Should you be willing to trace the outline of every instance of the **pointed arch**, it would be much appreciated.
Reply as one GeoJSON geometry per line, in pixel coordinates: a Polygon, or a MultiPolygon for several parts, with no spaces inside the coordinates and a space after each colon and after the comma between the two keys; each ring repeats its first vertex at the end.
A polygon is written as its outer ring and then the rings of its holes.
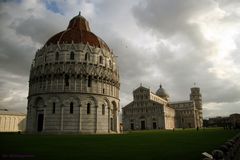
{"type": "Polygon", "coordinates": [[[65,74],[65,86],[69,86],[69,75],[67,74],[65,74]]]}
{"type": "Polygon", "coordinates": [[[59,52],[56,52],[55,55],[55,60],[58,61],[59,59],[59,52]]]}
{"type": "Polygon", "coordinates": [[[99,64],[103,64],[103,56],[101,54],[99,57],[99,64]]]}
{"type": "Polygon", "coordinates": [[[72,101],[75,108],[75,106],[80,106],[81,104],[81,102],[79,98],[74,96],[71,96],[67,98],[63,101],[64,106],[69,106],[72,101]]]}
{"type": "Polygon", "coordinates": [[[90,59],[90,54],[91,53],[87,52],[85,54],[85,61],[89,61],[90,59]]]}
{"type": "Polygon", "coordinates": [[[75,58],[75,54],[72,50],[70,53],[70,60],[74,60],[75,58]]]}
{"type": "Polygon", "coordinates": [[[46,105],[46,104],[43,98],[41,97],[36,97],[36,99],[34,101],[34,106],[36,106],[38,108],[45,107],[46,105]]]}

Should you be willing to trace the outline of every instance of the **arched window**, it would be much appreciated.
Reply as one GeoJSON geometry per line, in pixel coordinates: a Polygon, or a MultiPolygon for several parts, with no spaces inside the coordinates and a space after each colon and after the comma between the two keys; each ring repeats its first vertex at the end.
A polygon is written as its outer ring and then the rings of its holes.
{"type": "Polygon", "coordinates": [[[42,88],[42,77],[40,77],[39,82],[39,87],[42,88]]]}
{"type": "Polygon", "coordinates": [[[110,59],[109,62],[109,67],[112,67],[112,63],[110,59]]]}
{"type": "Polygon", "coordinates": [[[85,61],[86,61],[90,60],[90,55],[91,54],[87,53],[85,55],[85,61]]]}
{"type": "Polygon", "coordinates": [[[69,76],[67,75],[65,75],[65,86],[69,86],[69,76]]]}
{"type": "Polygon", "coordinates": [[[53,104],[52,113],[55,114],[55,109],[56,105],[54,101],[53,104]]]}
{"type": "Polygon", "coordinates": [[[92,85],[92,76],[89,76],[88,79],[88,87],[91,87],[92,85]]]}
{"type": "Polygon", "coordinates": [[[70,114],[73,114],[73,102],[71,102],[70,105],[70,114]]]}
{"type": "Polygon", "coordinates": [[[55,60],[58,61],[59,59],[59,52],[56,52],[55,56],[55,60]]]}
{"type": "Polygon", "coordinates": [[[102,64],[103,64],[103,57],[101,55],[99,58],[99,63],[102,64]]]}
{"type": "Polygon", "coordinates": [[[90,114],[91,110],[91,104],[89,102],[87,105],[87,114],[90,114]]]}
{"type": "Polygon", "coordinates": [[[70,55],[70,60],[74,60],[74,52],[71,52],[70,55]]]}
{"type": "Polygon", "coordinates": [[[105,115],[105,105],[103,103],[102,108],[102,115],[105,115]]]}

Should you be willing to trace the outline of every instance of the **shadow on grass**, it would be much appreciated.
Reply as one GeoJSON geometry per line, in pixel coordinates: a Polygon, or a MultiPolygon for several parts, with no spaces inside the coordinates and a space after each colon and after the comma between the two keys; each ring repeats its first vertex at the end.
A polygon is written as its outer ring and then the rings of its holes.
{"type": "Polygon", "coordinates": [[[201,153],[205,151],[209,152],[223,143],[238,133],[238,131],[230,130],[224,130],[220,128],[214,128],[212,129],[202,129],[196,132],[196,129],[174,130],[176,131],[168,130],[160,130],[148,131],[134,132],[115,135],[59,135],[49,135],[45,134],[41,135],[21,134],[5,133],[0,133],[0,139],[1,143],[0,148],[1,154],[1,158],[10,159],[8,156],[25,156],[24,159],[80,159],[84,160],[103,159],[120,159],[124,160],[129,159],[136,159],[140,160],[153,159],[201,159],[201,153]]]}

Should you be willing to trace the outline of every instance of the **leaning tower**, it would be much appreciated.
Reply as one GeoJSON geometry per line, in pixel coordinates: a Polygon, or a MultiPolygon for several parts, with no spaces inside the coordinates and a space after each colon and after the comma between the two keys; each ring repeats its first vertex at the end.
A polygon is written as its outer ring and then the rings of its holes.
{"type": "Polygon", "coordinates": [[[120,108],[119,101],[119,88],[120,90],[119,73],[116,57],[103,40],[91,32],[88,21],[84,17],[79,14],[71,19],[67,28],[48,39],[44,46],[36,52],[30,71],[28,103],[27,112],[27,132],[35,133],[40,132],[44,132],[63,133],[67,132],[80,133],[119,133],[119,124],[118,115],[120,108]]]}
{"type": "Polygon", "coordinates": [[[196,87],[193,87],[192,89],[191,87],[190,100],[194,101],[196,109],[196,119],[197,125],[198,127],[202,127],[203,126],[203,122],[202,107],[202,96],[200,92],[200,88],[196,87]]]}

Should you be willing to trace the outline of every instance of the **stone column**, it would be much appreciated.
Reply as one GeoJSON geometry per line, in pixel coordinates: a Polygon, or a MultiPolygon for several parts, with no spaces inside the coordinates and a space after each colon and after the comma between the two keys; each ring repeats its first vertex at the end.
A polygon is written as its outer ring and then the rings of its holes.
{"type": "Polygon", "coordinates": [[[53,85],[57,85],[55,87],[55,91],[57,91],[58,93],[59,88],[58,84],[59,86],[58,81],[59,77],[58,76],[54,77],[56,78],[56,84],[53,85]]]}
{"type": "Polygon", "coordinates": [[[80,89],[80,93],[81,92],[83,91],[82,84],[83,86],[82,81],[83,77],[81,73],[80,78],[80,82],[79,83],[80,87],[79,85],[80,89]]]}
{"type": "Polygon", "coordinates": [[[166,113],[164,109],[163,114],[163,129],[166,129],[166,113]]]}
{"type": "Polygon", "coordinates": [[[116,124],[115,128],[117,133],[119,133],[119,110],[117,108],[116,113],[116,123],[114,124],[116,124]]]}
{"type": "Polygon", "coordinates": [[[98,105],[96,105],[95,108],[96,112],[95,119],[95,133],[97,133],[98,127],[98,105]]]}
{"type": "Polygon", "coordinates": [[[46,119],[46,105],[44,106],[45,108],[43,110],[43,116],[44,114],[43,119],[43,127],[42,131],[45,131],[46,119]]]}
{"type": "MultiPolygon", "coordinates": [[[[65,73],[62,77],[62,91],[64,91],[65,83],[65,73]]],[[[70,86],[70,83],[69,84],[70,86]]]]}
{"type": "Polygon", "coordinates": [[[74,90],[76,93],[76,79],[77,79],[75,74],[74,79],[74,90]]]}
{"type": "Polygon", "coordinates": [[[79,134],[81,131],[81,103],[79,106],[79,134]]]}
{"type": "Polygon", "coordinates": [[[108,133],[110,133],[111,126],[110,117],[110,107],[108,107],[108,133]]]}
{"type": "Polygon", "coordinates": [[[53,83],[53,75],[51,73],[50,84],[50,89],[52,92],[53,89],[53,85],[52,87],[53,83]]]}
{"type": "Polygon", "coordinates": [[[60,126],[60,130],[63,131],[63,117],[64,113],[63,115],[64,110],[64,106],[62,104],[61,109],[61,113],[60,126]]]}
{"type": "Polygon", "coordinates": [[[47,91],[47,86],[49,85],[47,83],[48,83],[47,77],[45,79],[43,78],[43,83],[45,87],[43,87],[44,89],[43,91],[47,91]],[[45,80],[45,81],[44,80],[45,80]]]}

